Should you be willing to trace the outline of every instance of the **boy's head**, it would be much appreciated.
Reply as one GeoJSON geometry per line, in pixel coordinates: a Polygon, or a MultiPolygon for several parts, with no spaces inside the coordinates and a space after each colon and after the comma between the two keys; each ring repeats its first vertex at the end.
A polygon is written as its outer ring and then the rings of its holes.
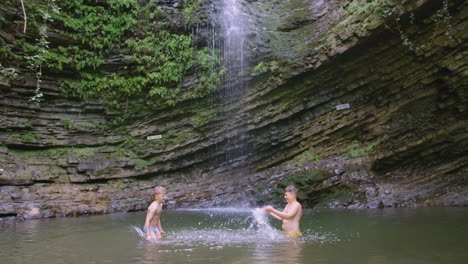
{"type": "Polygon", "coordinates": [[[158,186],[154,188],[154,199],[159,202],[164,202],[166,193],[167,192],[165,188],[161,186],[158,186]]]}
{"type": "Polygon", "coordinates": [[[285,192],[284,197],[285,199],[288,203],[293,201],[297,199],[297,196],[298,192],[297,188],[291,185],[285,188],[285,192]]]}

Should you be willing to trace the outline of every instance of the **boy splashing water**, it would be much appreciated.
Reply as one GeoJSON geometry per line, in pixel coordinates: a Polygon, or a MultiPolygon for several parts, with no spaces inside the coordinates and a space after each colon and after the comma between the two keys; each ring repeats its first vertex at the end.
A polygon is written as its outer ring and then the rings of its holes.
{"type": "Polygon", "coordinates": [[[166,197],[166,188],[159,186],[154,188],[155,195],[154,193],[154,200],[148,208],[145,222],[144,227],[145,238],[150,241],[156,241],[160,239],[165,233],[161,227],[160,216],[162,211],[162,207],[166,197]]]}
{"type": "Polygon", "coordinates": [[[302,208],[301,204],[297,200],[297,196],[298,190],[293,186],[289,186],[285,188],[284,198],[287,202],[287,204],[283,211],[281,212],[275,209],[271,206],[266,206],[265,211],[275,218],[282,221],[282,227],[284,236],[301,236],[299,225],[302,215],[302,208]]]}

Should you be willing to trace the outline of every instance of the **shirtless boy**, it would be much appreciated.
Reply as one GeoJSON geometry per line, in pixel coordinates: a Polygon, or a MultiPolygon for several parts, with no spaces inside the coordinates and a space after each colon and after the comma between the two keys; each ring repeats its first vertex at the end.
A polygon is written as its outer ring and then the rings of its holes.
{"type": "Polygon", "coordinates": [[[165,233],[161,227],[160,216],[162,211],[162,207],[166,197],[166,189],[160,186],[156,186],[154,190],[155,194],[154,195],[154,200],[148,208],[148,209],[144,226],[144,231],[146,235],[146,239],[150,241],[155,241],[160,239],[165,233]]]}
{"type": "Polygon", "coordinates": [[[279,211],[270,206],[265,207],[265,211],[275,218],[282,221],[283,234],[287,236],[300,236],[302,235],[300,231],[299,225],[302,215],[302,208],[301,204],[297,200],[297,196],[298,190],[293,186],[288,186],[285,190],[284,197],[287,202],[286,206],[282,212],[279,211]]]}

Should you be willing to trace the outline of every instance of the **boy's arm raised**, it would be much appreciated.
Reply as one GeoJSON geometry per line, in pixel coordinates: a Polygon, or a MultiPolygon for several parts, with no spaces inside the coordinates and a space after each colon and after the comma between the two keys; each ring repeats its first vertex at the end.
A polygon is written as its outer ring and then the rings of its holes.
{"type": "Polygon", "coordinates": [[[276,215],[272,212],[268,212],[268,214],[277,219],[281,221],[284,219],[276,215]]]}
{"type": "Polygon", "coordinates": [[[266,207],[266,211],[275,215],[283,219],[291,219],[298,213],[300,204],[297,203],[292,206],[288,213],[281,212],[277,210],[270,206],[268,206],[266,207]]]}

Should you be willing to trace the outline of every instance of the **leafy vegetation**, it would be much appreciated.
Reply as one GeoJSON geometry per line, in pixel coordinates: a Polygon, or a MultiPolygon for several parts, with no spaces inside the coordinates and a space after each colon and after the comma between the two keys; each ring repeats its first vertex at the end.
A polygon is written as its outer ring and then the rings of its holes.
{"type": "Polygon", "coordinates": [[[195,23],[199,22],[199,19],[197,15],[197,11],[200,10],[201,6],[202,6],[203,2],[202,0],[184,0],[183,3],[183,11],[182,11],[184,22],[189,25],[197,24],[195,23]]]}
{"type": "Polygon", "coordinates": [[[16,133],[11,135],[11,138],[19,139],[19,140],[27,142],[33,141],[39,138],[39,137],[36,133],[32,132],[29,132],[29,133],[22,135],[16,133]]]}
{"type": "Polygon", "coordinates": [[[380,0],[376,2],[381,6],[377,10],[378,15],[386,20],[385,27],[391,31],[395,31],[398,33],[403,44],[405,46],[410,50],[417,53],[425,49],[436,39],[441,27],[444,27],[443,36],[449,41],[453,41],[453,32],[454,30],[451,24],[451,15],[449,11],[449,0],[443,0],[442,4],[435,14],[431,19],[434,19],[435,25],[430,42],[425,41],[424,43],[418,44],[411,40],[407,32],[404,31],[402,27],[402,14],[408,12],[408,23],[411,25],[416,23],[416,16],[412,9],[412,5],[415,4],[408,0],[386,1],[379,2],[380,0]]]}
{"type": "Polygon", "coordinates": [[[74,122],[73,121],[64,119],[63,121],[63,125],[65,129],[70,130],[75,128],[76,126],[74,122]]]}
{"type": "Polygon", "coordinates": [[[324,36],[315,47],[315,51],[326,54],[336,49],[340,40],[335,37],[340,34],[340,39],[346,39],[353,35],[364,36],[381,25],[384,25],[386,29],[399,35],[403,45],[417,54],[430,47],[430,46],[436,38],[443,37],[449,42],[453,40],[453,34],[454,30],[451,24],[452,19],[449,10],[449,0],[443,0],[439,8],[434,15],[423,21],[417,21],[417,15],[413,12],[418,4],[418,1],[400,0],[395,0],[391,1],[383,0],[353,0],[344,2],[343,7],[342,18],[339,23],[332,27],[330,31],[325,32],[324,36]],[[418,22],[426,24],[431,22],[431,19],[435,24],[431,38],[418,43],[411,39],[410,33],[404,27],[415,24],[418,22]]]}
{"type": "MultiPolygon", "coordinates": [[[[56,71],[76,72],[80,77],[78,82],[63,82],[62,87],[67,94],[84,98],[98,98],[111,109],[124,111],[133,106],[149,106],[156,107],[173,106],[181,101],[205,96],[218,88],[224,71],[220,66],[221,61],[219,52],[196,47],[190,34],[176,29],[182,23],[192,25],[197,22],[195,18],[197,13],[202,8],[203,0],[185,1],[182,9],[178,9],[170,14],[158,6],[158,1],[116,0],[100,1],[82,0],[57,1],[53,0],[24,1],[27,14],[27,33],[34,35],[35,41],[26,36],[14,40],[11,44],[0,38],[2,52],[0,60],[3,64],[0,68],[2,75],[9,78],[16,75],[16,68],[27,68],[33,72],[37,79],[36,93],[30,100],[40,102],[43,98],[40,85],[43,70],[56,71]],[[54,33],[67,37],[66,43],[49,43],[50,28],[54,27],[54,33]],[[194,74],[198,82],[189,88],[183,85],[184,77],[194,74]],[[112,69],[106,61],[111,56],[120,62],[112,69]],[[137,100],[139,104],[128,104],[128,99],[137,100]]],[[[17,6],[13,1],[7,1],[8,5],[17,6]]],[[[12,22],[0,19],[0,24],[12,22]]],[[[19,24],[23,20],[12,21],[19,24]]]]}

